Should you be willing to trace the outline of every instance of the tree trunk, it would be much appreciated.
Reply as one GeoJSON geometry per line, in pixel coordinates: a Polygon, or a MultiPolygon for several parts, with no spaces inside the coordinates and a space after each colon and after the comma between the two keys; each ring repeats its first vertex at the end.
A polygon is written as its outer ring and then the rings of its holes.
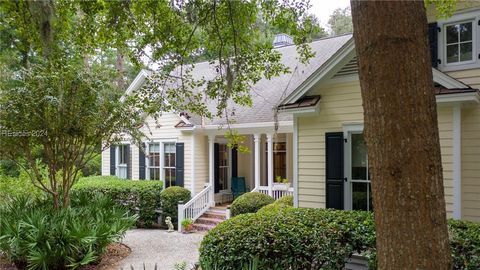
{"type": "Polygon", "coordinates": [[[122,49],[118,48],[117,47],[116,54],[116,60],[117,80],[117,84],[118,88],[123,90],[125,89],[124,74],[124,55],[122,49]]]}
{"type": "Polygon", "coordinates": [[[356,50],[359,63],[359,72],[365,120],[365,135],[371,168],[372,188],[377,238],[378,264],[379,269],[451,269],[450,249],[448,239],[441,158],[435,98],[428,46],[426,13],[423,1],[359,1],[351,0],[356,50]]]}

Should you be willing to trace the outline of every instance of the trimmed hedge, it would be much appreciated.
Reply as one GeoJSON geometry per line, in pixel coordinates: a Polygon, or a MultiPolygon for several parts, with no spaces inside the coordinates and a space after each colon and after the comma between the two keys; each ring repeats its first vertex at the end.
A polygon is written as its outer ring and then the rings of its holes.
{"type": "Polygon", "coordinates": [[[137,226],[144,227],[150,227],[156,222],[157,214],[155,210],[160,209],[161,205],[160,197],[163,187],[163,182],[159,181],[151,181],[147,180],[135,181],[122,179],[112,176],[94,176],[81,178],[74,186],[72,190],[72,197],[84,194],[91,194],[96,192],[100,192],[108,196],[118,204],[123,206],[132,213],[138,213],[139,217],[137,224],[137,226]]]}
{"type": "Polygon", "coordinates": [[[231,213],[232,217],[242,214],[249,213],[254,213],[263,207],[274,202],[274,199],[268,195],[256,192],[250,192],[242,195],[235,199],[232,204],[230,208],[231,213]]]}
{"type": "Polygon", "coordinates": [[[262,213],[266,211],[277,211],[286,208],[292,208],[293,206],[293,196],[292,196],[288,195],[290,196],[285,196],[278,199],[274,202],[261,208],[257,213],[262,213]]]}
{"type": "MultiPolygon", "coordinates": [[[[239,269],[253,262],[258,264],[258,269],[339,269],[344,265],[345,259],[351,256],[354,252],[365,254],[369,259],[369,269],[376,269],[375,228],[372,213],[363,211],[346,211],[326,209],[312,209],[281,207],[277,206],[270,209],[263,209],[257,213],[237,216],[222,223],[213,229],[204,237],[200,249],[200,261],[203,266],[221,270],[239,269]]],[[[454,269],[480,269],[480,224],[467,221],[449,220],[448,224],[454,269]]]]}
{"type": "Polygon", "coordinates": [[[366,212],[340,211],[321,209],[309,209],[285,208],[278,211],[266,211],[262,213],[241,215],[221,223],[205,236],[200,247],[200,261],[202,265],[224,270],[239,269],[253,261],[258,261],[258,269],[340,269],[344,263],[345,258],[350,256],[354,252],[363,250],[375,243],[372,215],[366,212]]]}
{"type": "Polygon", "coordinates": [[[160,193],[160,197],[162,210],[162,220],[161,224],[166,226],[165,221],[166,216],[170,216],[176,229],[178,225],[178,202],[183,201],[184,203],[188,202],[191,198],[191,194],[189,190],[185,188],[177,186],[173,186],[167,188],[160,193]]]}

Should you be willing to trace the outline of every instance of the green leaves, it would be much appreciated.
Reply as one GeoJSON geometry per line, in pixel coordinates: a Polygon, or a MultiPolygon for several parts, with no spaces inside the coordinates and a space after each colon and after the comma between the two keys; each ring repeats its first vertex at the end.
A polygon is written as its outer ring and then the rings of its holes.
{"type": "MultiPolygon", "coordinates": [[[[162,191],[160,195],[162,214],[163,218],[170,216],[175,227],[179,226],[178,225],[178,202],[183,201],[184,203],[188,202],[191,198],[191,194],[189,190],[182,187],[176,186],[171,186],[162,191]]],[[[162,220],[162,225],[164,225],[164,220],[162,220]]]]}
{"type": "Polygon", "coordinates": [[[254,213],[263,207],[274,202],[274,199],[268,195],[257,192],[249,192],[240,196],[234,200],[231,206],[231,215],[234,216],[247,213],[254,213]]]}

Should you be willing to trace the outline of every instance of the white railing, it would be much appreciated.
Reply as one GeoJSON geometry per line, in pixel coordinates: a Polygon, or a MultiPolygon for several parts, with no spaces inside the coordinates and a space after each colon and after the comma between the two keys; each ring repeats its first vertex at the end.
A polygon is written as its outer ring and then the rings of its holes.
{"type": "MultiPolygon", "coordinates": [[[[292,195],[292,197],[294,193],[294,189],[291,187],[287,189],[280,189],[278,188],[274,185],[272,188],[272,192],[271,196],[275,199],[278,199],[285,196],[292,195]]],[[[252,192],[259,192],[267,195],[271,195],[269,193],[269,187],[267,186],[260,186],[253,189],[252,192]]]]}
{"type": "Polygon", "coordinates": [[[213,203],[210,198],[213,198],[213,188],[208,184],[203,190],[191,199],[185,204],[179,203],[178,206],[178,230],[180,233],[182,229],[181,225],[182,221],[186,219],[190,219],[194,221],[207,211],[213,203]]]}

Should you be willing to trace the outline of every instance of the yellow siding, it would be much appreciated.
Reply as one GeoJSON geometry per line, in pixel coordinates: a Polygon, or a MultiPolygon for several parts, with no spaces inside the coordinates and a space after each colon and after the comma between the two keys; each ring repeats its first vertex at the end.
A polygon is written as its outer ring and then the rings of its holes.
{"type": "MultiPolygon", "coordinates": [[[[298,183],[299,207],[310,207],[325,208],[325,133],[330,132],[343,132],[343,124],[352,123],[359,123],[363,122],[363,112],[359,82],[353,82],[351,83],[339,84],[318,89],[313,94],[320,94],[322,97],[320,103],[320,111],[318,115],[298,118],[298,183]]],[[[444,172],[444,181],[448,215],[451,216],[453,200],[452,157],[452,109],[449,107],[439,107],[438,112],[441,149],[444,172]]]]}
{"type": "Polygon", "coordinates": [[[476,69],[462,70],[458,71],[446,72],[448,75],[474,88],[480,89],[480,69],[476,69]]]}
{"type": "Polygon", "coordinates": [[[203,190],[205,183],[208,183],[209,179],[209,175],[208,161],[209,156],[208,149],[208,137],[203,135],[195,135],[195,156],[194,173],[195,189],[195,193],[198,193],[203,190]]]}
{"type": "Polygon", "coordinates": [[[461,149],[462,167],[462,218],[475,221],[480,221],[480,107],[478,106],[464,108],[462,111],[461,149]]]}

